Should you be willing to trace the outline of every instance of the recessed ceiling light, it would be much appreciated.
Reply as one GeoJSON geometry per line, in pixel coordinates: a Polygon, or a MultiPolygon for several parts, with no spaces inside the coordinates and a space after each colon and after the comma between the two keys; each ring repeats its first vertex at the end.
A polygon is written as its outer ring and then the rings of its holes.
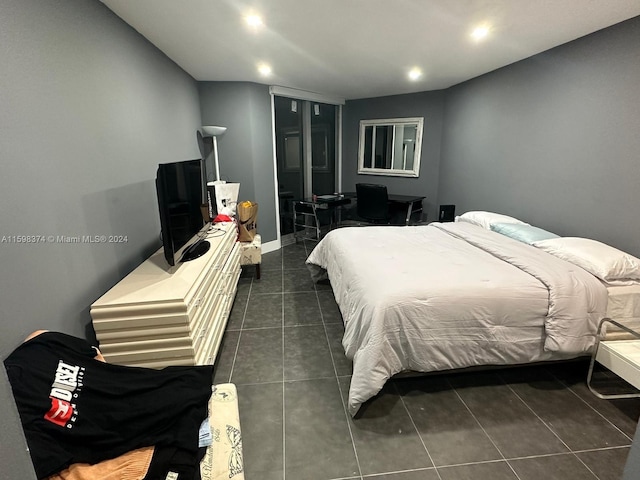
{"type": "Polygon", "coordinates": [[[477,27],[471,32],[471,37],[476,41],[480,41],[484,39],[489,35],[490,29],[487,25],[482,25],[477,27]]]}
{"type": "Polygon", "coordinates": [[[245,17],[245,20],[247,24],[247,25],[253,28],[257,28],[261,26],[262,26],[263,22],[261,17],[259,15],[255,14],[250,14],[245,17]]]}
{"type": "Polygon", "coordinates": [[[267,64],[266,64],[263,63],[258,65],[258,70],[261,76],[269,76],[272,72],[272,71],[271,67],[267,64]]]}
{"type": "Polygon", "coordinates": [[[408,76],[410,80],[415,81],[422,77],[422,72],[419,68],[415,67],[408,72],[408,76]]]}

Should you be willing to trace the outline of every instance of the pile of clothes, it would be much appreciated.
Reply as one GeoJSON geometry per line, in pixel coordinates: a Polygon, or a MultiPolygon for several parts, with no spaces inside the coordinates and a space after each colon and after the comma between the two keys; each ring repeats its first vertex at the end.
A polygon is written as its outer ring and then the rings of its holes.
{"type": "Polygon", "coordinates": [[[4,360],[35,469],[38,478],[63,480],[94,478],[106,479],[173,480],[200,480],[200,462],[213,439],[208,420],[212,383],[213,366],[173,366],[161,370],[106,364],[98,349],[82,339],[58,332],[40,331],[31,336],[4,360]]]}

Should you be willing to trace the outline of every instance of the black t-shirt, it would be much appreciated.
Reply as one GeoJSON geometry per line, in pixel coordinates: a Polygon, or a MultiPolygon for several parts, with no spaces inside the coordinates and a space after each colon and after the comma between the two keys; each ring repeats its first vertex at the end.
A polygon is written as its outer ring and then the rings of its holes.
{"type": "Polygon", "coordinates": [[[174,366],[160,370],[114,365],[95,360],[96,350],[84,340],[57,332],[45,332],[20,345],[4,362],[12,388],[38,479],[59,472],[73,463],[95,463],[144,446],[173,446],[197,454],[198,449],[199,427],[208,414],[208,401],[211,394],[213,366],[174,366]]]}

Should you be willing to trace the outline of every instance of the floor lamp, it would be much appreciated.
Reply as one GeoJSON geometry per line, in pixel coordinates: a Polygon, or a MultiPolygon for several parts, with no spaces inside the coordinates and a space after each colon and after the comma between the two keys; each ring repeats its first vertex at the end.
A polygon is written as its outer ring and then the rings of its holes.
{"type": "Polygon", "coordinates": [[[206,153],[204,138],[212,138],[215,168],[216,172],[216,182],[209,182],[206,173],[206,168],[203,168],[203,198],[208,207],[208,214],[211,221],[213,218],[213,214],[216,210],[214,209],[215,187],[214,185],[218,183],[225,183],[220,180],[220,174],[218,153],[217,144],[217,137],[223,135],[226,131],[228,127],[214,126],[203,126],[197,130],[197,138],[202,157],[203,164],[206,165],[207,151],[206,153]],[[208,192],[211,187],[212,192],[208,192]]]}
{"type": "MultiPolygon", "coordinates": [[[[223,135],[226,131],[228,127],[216,126],[202,126],[198,133],[204,138],[213,138],[213,149],[215,166],[216,174],[216,181],[220,181],[220,177],[219,164],[217,142],[217,137],[223,135]]],[[[204,159],[204,154],[202,151],[203,155],[203,161],[204,159]]]]}

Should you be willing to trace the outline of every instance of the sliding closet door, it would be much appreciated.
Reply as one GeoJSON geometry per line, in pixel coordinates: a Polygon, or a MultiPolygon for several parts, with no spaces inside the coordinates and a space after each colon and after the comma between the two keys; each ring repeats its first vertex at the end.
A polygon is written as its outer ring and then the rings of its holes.
{"type": "Polygon", "coordinates": [[[336,159],[336,130],[337,106],[318,103],[310,103],[311,132],[310,136],[311,144],[311,186],[312,192],[319,195],[337,192],[336,159]]]}
{"type": "Polygon", "coordinates": [[[293,233],[293,200],[305,197],[303,153],[303,126],[302,101],[283,97],[274,96],[275,120],[275,130],[277,178],[280,225],[280,233],[282,237],[293,233]]]}
{"type": "Polygon", "coordinates": [[[337,143],[337,132],[339,106],[279,96],[274,96],[275,133],[277,177],[281,241],[285,244],[293,237],[284,238],[293,234],[293,201],[318,195],[332,193],[338,190],[337,143]]]}

